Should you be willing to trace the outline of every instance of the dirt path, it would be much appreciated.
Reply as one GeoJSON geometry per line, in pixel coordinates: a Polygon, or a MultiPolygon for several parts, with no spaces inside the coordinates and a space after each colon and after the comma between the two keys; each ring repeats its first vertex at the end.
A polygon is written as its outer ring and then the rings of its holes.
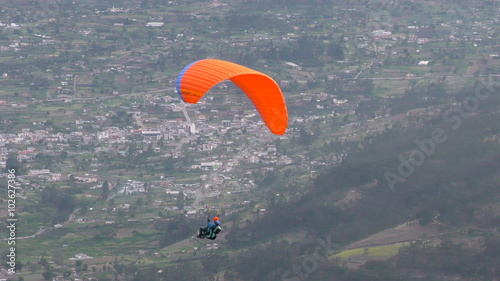
{"type": "Polygon", "coordinates": [[[421,226],[415,220],[383,231],[372,235],[366,238],[350,244],[342,249],[345,250],[374,246],[393,244],[414,241],[418,239],[431,239],[440,237],[445,234],[449,233],[454,230],[447,227],[436,225],[421,226]]]}
{"type": "MultiPolygon", "coordinates": [[[[16,237],[17,241],[18,240],[33,238],[42,234],[50,230],[55,229],[55,227],[50,227],[48,228],[41,228],[35,233],[31,235],[19,237],[16,237]]],[[[69,223],[74,220],[75,217],[77,212],[80,211],[80,208],[76,209],[70,214],[70,215],[67,221],[60,223],[63,226],[69,223]]],[[[3,240],[9,240],[6,238],[4,239],[0,239],[3,240]]]]}

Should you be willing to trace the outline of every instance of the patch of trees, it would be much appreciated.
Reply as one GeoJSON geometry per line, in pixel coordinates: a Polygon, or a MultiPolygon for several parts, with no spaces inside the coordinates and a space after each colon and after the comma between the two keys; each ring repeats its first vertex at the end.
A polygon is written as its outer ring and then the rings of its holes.
{"type": "Polygon", "coordinates": [[[303,66],[320,66],[326,57],[335,60],[343,58],[343,50],[340,46],[340,43],[333,43],[330,45],[325,44],[320,38],[309,36],[303,36],[298,39],[288,41],[285,45],[270,43],[264,43],[260,46],[253,49],[249,49],[245,46],[241,47],[227,46],[218,46],[216,52],[227,60],[246,65],[251,66],[260,59],[277,62],[288,61],[299,63],[303,66]],[[332,45],[339,46],[330,51],[332,45]]]}
{"type": "Polygon", "coordinates": [[[385,107],[384,104],[377,99],[374,98],[369,101],[360,101],[357,108],[356,109],[355,115],[357,116],[358,120],[364,120],[368,119],[373,118],[377,115],[384,115],[384,111],[385,107]]]}
{"type": "MultiPolygon", "coordinates": [[[[352,80],[340,80],[327,82],[326,87],[326,92],[337,95],[340,98],[348,98],[353,95],[357,95],[361,93],[366,96],[370,96],[373,92],[374,88],[372,80],[366,79],[368,80],[356,80],[354,84],[352,80]]],[[[348,77],[353,76],[353,73],[348,73],[342,74],[341,72],[341,76],[343,75],[348,77]]]]}
{"type": "Polygon", "coordinates": [[[234,271],[238,273],[238,277],[242,278],[242,280],[252,280],[256,281],[265,280],[282,280],[282,277],[285,271],[292,268],[294,259],[297,253],[295,249],[291,248],[287,242],[273,242],[268,245],[247,251],[239,255],[235,262],[233,267],[234,271]]]}
{"type": "Polygon", "coordinates": [[[13,153],[10,153],[6,161],[6,165],[4,170],[3,168],[3,172],[5,173],[9,173],[9,170],[15,170],[15,175],[17,176],[26,174],[26,170],[24,166],[21,162],[19,162],[17,158],[17,154],[13,153]]]}
{"type": "MultiPolygon", "coordinates": [[[[165,233],[160,240],[160,247],[164,247],[187,238],[188,237],[195,234],[198,229],[196,222],[185,217],[182,216],[172,221],[159,221],[155,223],[155,229],[159,231],[163,231],[165,233]]],[[[203,221],[203,219],[198,220],[203,224],[207,223],[203,221]]]]}
{"type": "Polygon", "coordinates": [[[133,122],[132,114],[127,114],[127,112],[125,111],[119,111],[108,119],[110,120],[106,122],[106,125],[113,126],[124,127],[129,126],[134,123],[133,122]]]}
{"type": "Polygon", "coordinates": [[[460,276],[461,280],[491,280],[499,277],[500,263],[500,240],[488,239],[484,247],[473,251],[460,244],[445,242],[438,246],[432,246],[422,242],[417,242],[407,247],[403,247],[397,256],[388,261],[370,261],[357,270],[350,270],[331,261],[313,262],[312,256],[302,256],[304,249],[315,248],[315,245],[306,244],[302,247],[296,245],[290,245],[286,242],[274,242],[268,245],[251,249],[239,254],[231,266],[232,270],[226,273],[226,277],[230,277],[234,280],[240,278],[244,280],[293,280],[301,278],[311,280],[331,280],[346,281],[369,280],[381,281],[390,280],[394,281],[419,280],[444,280],[443,278],[454,276],[460,276]]]}
{"type": "Polygon", "coordinates": [[[248,14],[233,13],[228,15],[225,21],[225,27],[228,32],[241,31],[254,29],[257,30],[266,30],[287,29],[291,28],[282,20],[278,20],[276,16],[272,15],[248,14]]]}
{"type": "Polygon", "coordinates": [[[257,222],[233,230],[226,236],[230,244],[235,247],[253,245],[282,233],[303,229],[314,235],[322,237],[329,235],[336,244],[345,244],[404,222],[418,218],[424,223],[429,223],[429,216],[439,214],[439,223],[456,226],[474,223],[483,227],[493,227],[497,220],[491,211],[482,207],[495,203],[493,199],[499,196],[497,173],[500,163],[499,146],[497,142],[486,142],[485,138],[492,137],[500,131],[500,123],[494,121],[499,104],[499,98],[492,95],[487,103],[482,103],[480,108],[472,115],[462,119],[459,128],[455,129],[441,117],[425,122],[419,128],[397,129],[371,138],[362,151],[353,154],[345,161],[337,166],[329,168],[318,175],[308,192],[297,201],[271,206],[263,217],[259,218],[257,222]],[[416,142],[431,138],[433,129],[441,128],[446,136],[446,143],[437,144],[430,155],[424,154],[420,164],[413,167],[411,174],[401,176],[402,181],[397,183],[392,191],[384,174],[389,171],[396,173],[402,161],[420,149],[416,142]],[[342,199],[347,191],[354,188],[362,190],[364,196],[343,210],[333,204],[342,199]]]}
{"type": "Polygon", "coordinates": [[[334,60],[340,60],[344,58],[344,43],[342,37],[330,43],[323,43],[324,40],[332,41],[332,38],[322,37],[307,35],[303,35],[297,39],[288,41],[286,45],[280,45],[278,44],[270,46],[259,54],[263,59],[270,60],[274,60],[298,62],[306,66],[313,66],[322,65],[321,61],[325,56],[329,56],[334,60]]]}
{"type": "Polygon", "coordinates": [[[461,276],[462,280],[491,280],[499,277],[500,261],[500,241],[491,239],[487,241],[484,249],[475,251],[462,245],[449,242],[444,242],[436,247],[427,245],[424,243],[416,243],[411,246],[402,248],[399,255],[395,259],[395,266],[398,271],[403,272],[407,275],[425,274],[431,277],[442,276],[461,276]]]}
{"type": "Polygon", "coordinates": [[[76,200],[76,195],[82,192],[76,188],[64,188],[48,187],[42,191],[41,196],[40,206],[41,210],[44,214],[44,221],[50,221],[53,225],[64,221],[68,219],[69,215],[77,208],[79,203],[77,199],[76,200]]]}
{"type": "MultiPolygon", "coordinates": [[[[395,99],[389,102],[389,106],[391,107],[391,114],[394,115],[400,114],[408,111],[412,109],[421,108],[427,107],[431,105],[450,101],[450,99],[447,95],[449,94],[446,89],[445,85],[437,83],[433,83],[423,86],[415,86],[406,91],[404,96],[400,98],[395,99]]],[[[465,92],[470,93],[470,88],[465,92]]]]}

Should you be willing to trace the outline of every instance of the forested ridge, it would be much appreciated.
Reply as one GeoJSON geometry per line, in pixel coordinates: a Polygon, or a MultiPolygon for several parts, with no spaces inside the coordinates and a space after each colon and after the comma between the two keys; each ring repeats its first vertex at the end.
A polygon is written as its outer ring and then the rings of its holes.
{"type": "MultiPolygon", "coordinates": [[[[189,261],[182,261],[157,276],[158,280],[335,280],[343,281],[372,280],[493,280],[500,277],[500,239],[499,234],[500,216],[498,209],[500,179],[498,171],[500,164],[500,134],[498,89],[493,89],[472,107],[474,88],[469,88],[459,93],[448,103],[441,101],[437,111],[428,114],[406,117],[410,121],[395,125],[384,133],[366,138],[356,151],[340,164],[327,168],[319,174],[301,196],[290,196],[288,200],[272,200],[264,214],[253,219],[226,225],[228,251],[220,251],[208,256],[196,257],[189,261]],[[344,260],[332,257],[347,245],[396,226],[412,223],[440,228],[440,236],[431,240],[424,238],[408,240],[395,256],[387,259],[369,260],[356,269],[347,268],[344,260]],[[347,206],[337,203],[353,190],[363,195],[347,206]],[[387,176],[391,172],[397,180],[392,182],[387,176]]],[[[153,269],[140,270],[137,278],[148,275],[153,269]]]]}
{"type": "Polygon", "coordinates": [[[281,245],[280,251],[274,252],[258,247],[245,253],[236,260],[235,271],[241,273],[245,280],[258,280],[257,276],[269,276],[264,280],[281,280],[283,274],[295,264],[300,265],[305,256],[312,255],[317,244],[314,239],[329,237],[333,246],[337,248],[383,230],[409,221],[418,220],[421,225],[436,223],[448,228],[480,233],[481,245],[472,251],[463,244],[444,238],[440,246],[430,245],[421,241],[401,249],[399,254],[388,262],[378,261],[369,262],[358,271],[350,271],[333,262],[321,263],[311,276],[313,280],[381,280],[446,280],[446,276],[459,275],[465,280],[491,280],[493,274],[498,276],[499,253],[498,226],[500,222],[498,211],[499,185],[500,150],[498,138],[500,127],[498,112],[500,98],[495,93],[479,104],[476,110],[466,115],[459,115],[457,108],[472,92],[457,96],[457,103],[445,107],[429,121],[417,126],[396,127],[367,141],[367,145],[338,166],[329,168],[316,178],[309,191],[296,201],[273,205],[265,216],[253,222],[248,222],[246,227],[233,229],[227,238],[232,247],[250,247],[275,239],[277,235],[302,231],[307,232],[307,242],[281,245]],[[391,189],[384,174],[391,171],[398,177],[398,167],[403,159],[408,159],[413,150],[422,149],[416,143],[432,139],[432,133],[439,129],[444,140],[426,148],[433,150],[421,160],[413,156],[419,165],[414,165],[414,171],[391,189]],[[349,208],[343,210],[335,204],[348,190],[361,189],[364,196],[349,208]],[[281,266],[270,268],[268,262],[256,262],[251,273],[244,269],[247,259],[266,260],[281,259],[281,266]]]}

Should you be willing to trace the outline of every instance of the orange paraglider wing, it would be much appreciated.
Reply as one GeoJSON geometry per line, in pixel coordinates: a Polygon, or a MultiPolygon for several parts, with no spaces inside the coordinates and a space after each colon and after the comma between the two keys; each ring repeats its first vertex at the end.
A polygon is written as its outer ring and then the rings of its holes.
{"type": "Polygon", "coordinates": [[[185,102],[192,103],[197,103],[202,96],[215,85],[225,80],[229,79],[241,89],[249,98],[255,106],[264,122],[272,133],[280,135],[284,134],[288,125],[288,115],[284,97],[277,83],[270,77],[263,73],[237,64],[225,61],[210,59],[206,59],[191,63],[182,70],[176,80],[176,88],[179,95],[185,102]]]}

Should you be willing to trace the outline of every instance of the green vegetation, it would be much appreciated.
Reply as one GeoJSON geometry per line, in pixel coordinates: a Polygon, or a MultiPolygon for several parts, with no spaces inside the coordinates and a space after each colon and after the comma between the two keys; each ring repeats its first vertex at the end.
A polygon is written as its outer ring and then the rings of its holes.
{"type": "Polygon", "coordinates": [[[394,256],[398,254],[399,250],[405,245],[401,244],[395,244],[391,245],[373,247],[369,247],[347,250],[343,251],[337,254],[330,256],[330,260],[331,259],[339,258],[345,261],[350,259],[354,256],[361,256],[382,257],[389,258],[394,256]]]}
{"type": "MultiPolygon", "coordinates": [[[[2,1],[0,33],[0,163],[16,170],[17,262],[21,280],[61,279],[118,280],[363,280],[492,280],[500,278],[498,230],[499,105],[498,94],[498,17],[496,1],[304,1],[300,0],[202,1],[84,1],[2,1]],[[219,84],[197,105],[184,106],[174,92],[176,75],[186,64],[205,57],[232,61],[263,71],[275,79],[284,91],[291,123],[283,138],[266,134],[249,100],[230,82],[219,84]],[[192,239],[199,225],[215,214],[221,214],[224,230],[214,246],[206,240],[192,239]],[[474,97],[486,91],[490,95],[474,104],[474,97]],[[88,259],[73,260],[80,253],[93,257],[88,259]],[[429,140],[434,140],[434,151],[429,152],[429,140]],[[410,161],[419,165],[401,167],[410,161]]],[[[7,219],[9,202],[0,197],[0,219],[7,219]]],[[[2,245],[3,266],[7,256],[2,245]]],[[[3,179],[0,190],[9,188],[3,179]]]]}

